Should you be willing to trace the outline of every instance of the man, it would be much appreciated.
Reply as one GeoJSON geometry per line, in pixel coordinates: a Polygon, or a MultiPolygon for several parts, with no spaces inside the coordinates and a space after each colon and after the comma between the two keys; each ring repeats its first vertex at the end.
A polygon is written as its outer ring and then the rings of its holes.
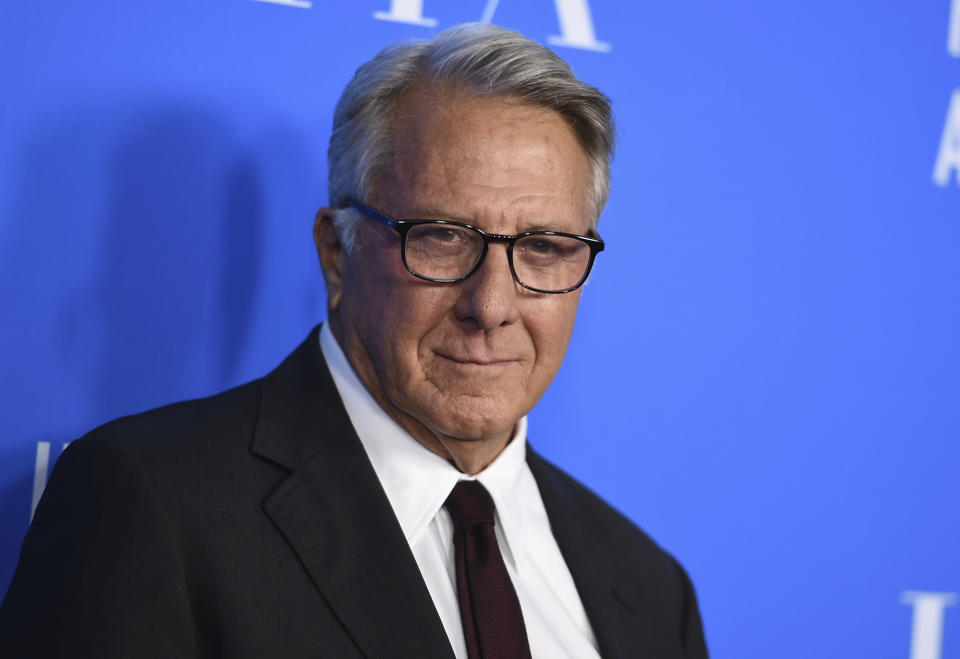
{"type": "Polygon", "coordinates": [[[0,648],[33,657],[602,657],[697,658],[706,656],[694,592],[682,568],[632,524],[526,446],[526,416],[556,374],[569,341],[582,285],[602,244],[594,230],[607,194],[613,133],[608,100],[577,79],[557,56],[512,32],[476,24],[447,30],[431,42],[390,47],[359,69],[338,103],[329,153],[331,206],[319,210],[313,230],[328,294],[328,321],[267,377],[209,399],[185,402],[113,422],[72,444],[59,461],[40,506],[0,615],[0,648]]]}

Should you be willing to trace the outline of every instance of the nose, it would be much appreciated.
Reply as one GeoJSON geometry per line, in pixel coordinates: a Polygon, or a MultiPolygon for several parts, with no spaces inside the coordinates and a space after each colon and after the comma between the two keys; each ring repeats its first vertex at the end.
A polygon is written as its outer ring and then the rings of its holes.
{"type": "Polygon", "coordinates": [[[478,269],[471,277],[457,285],[460,290],[460,295],[454,307],[455,316],[460,321],[473,323],[477,328],[487,331],[515,322],[519,316],[518,304],[519,285],[513,277],[508,260],[506,244],[490,244],[484,260],[478,269]]]}

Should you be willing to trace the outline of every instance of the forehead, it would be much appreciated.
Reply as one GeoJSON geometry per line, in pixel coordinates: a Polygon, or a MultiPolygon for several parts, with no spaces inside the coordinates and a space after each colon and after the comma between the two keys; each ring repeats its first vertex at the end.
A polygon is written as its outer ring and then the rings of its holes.
{"type": "Polygon", "coordinates": [[[426,208],[439,209],[476,221],[515,223],[536,217],[549,224],[563,223],[562,229],[581,231],[589,225],[587,195],[590,171],[587,156],[572,128],[558,113],[507,97],[477,97],[448,90],[415,90],[400,102],[392,126],[392,163],[377,190],[394,213],[407,214],[426,208]]]}

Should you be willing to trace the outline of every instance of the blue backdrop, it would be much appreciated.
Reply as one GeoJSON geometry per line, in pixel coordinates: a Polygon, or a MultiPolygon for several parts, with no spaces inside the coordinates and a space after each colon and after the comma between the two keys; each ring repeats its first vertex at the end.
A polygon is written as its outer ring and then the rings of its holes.
{"type": "Polygon", "coordinates": [[[208,394],[266,373],[324,317],[325,300],[310,236],[313,212],[327,200],[325,152],[334,101],[357,65],[390,41],[429,35],[462,21],[488,19],[554,46],[582,77],[612,96],[620,131],[611,202],[599,227],[608,244],[586,289],[572,347],[559,377],[531,418],[531,439],[538,448],[610,500],[683,560],[697,584],[713,656],[740,659],[960,659],[960,536],[960,0],[805,2],[632,0],[358,0],[345,4],[324,0],[143,0],[132,2],[47,0],[3,3],[0,22],[0,590],[8,584],[36,497],[64,444],[108,419],[178,399],[208,394]]]}

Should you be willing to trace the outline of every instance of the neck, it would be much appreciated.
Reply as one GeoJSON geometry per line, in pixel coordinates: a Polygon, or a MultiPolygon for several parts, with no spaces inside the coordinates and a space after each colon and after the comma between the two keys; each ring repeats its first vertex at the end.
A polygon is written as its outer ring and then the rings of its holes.
{"type": "Polygon", "coordinates": [[[468,440],[463,440],[440,434],[431,433],[431,437],[422,437],[410,432],[414,437],[429,450],[445,458],[461,472],[470,475],[474,475],[482,471],[494,461],[511,441],[512,434],[504,438],[468,440]]]}

